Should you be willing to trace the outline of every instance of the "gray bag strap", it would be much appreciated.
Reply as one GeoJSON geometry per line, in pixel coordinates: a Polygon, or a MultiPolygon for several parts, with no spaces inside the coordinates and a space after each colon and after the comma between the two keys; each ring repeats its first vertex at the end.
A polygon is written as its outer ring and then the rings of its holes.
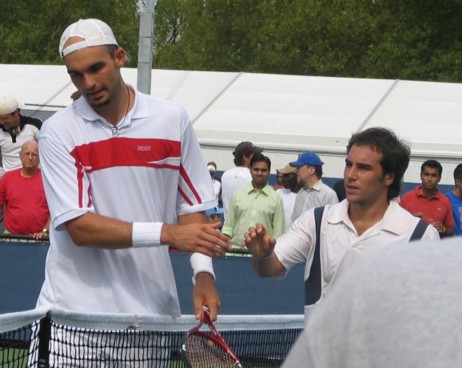
{"type": "Polygon", "coordinates": [[[411,241],[420,240],[425,232],[428,226],[429,225],[422,220],[419,220],[418,224],[416,226],[412,235],[411,236],[409,241],[411,241]]]}
{"type": "Polygon", "coordinates": [[[323,207],[314,208],[314,214],[316,234],[316,240],[315,247],[312,264],[310,270],[309,276],[305,282],[305,305],[313,305],[320,299],[322,290],[321,275],[320,243],[320,231],[323,214],[324,210],[324,205],[323,207]]]}

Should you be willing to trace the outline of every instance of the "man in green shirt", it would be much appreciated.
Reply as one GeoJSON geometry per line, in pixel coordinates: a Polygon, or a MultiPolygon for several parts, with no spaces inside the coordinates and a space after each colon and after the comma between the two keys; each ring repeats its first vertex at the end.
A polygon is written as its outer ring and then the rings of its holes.
{"type": "Polygon", "coordinates": [[[271,233],[275,239],[284,233],[285,227],[285,221],[283,203],[281,198],[267,182],[270,172],[271,166],[271,162],[269,158],[260,153],[255,153],[250,162],[250,170],[252,178],[251,184],[234,192],[229,203],[228,212],[221,232],[231,239],[231,243],[234,248],[242,248],[241,243],[244,239],[244,235],[248,230],[250,226],[254,226],[258,223],[262,223],[271,233]]]}

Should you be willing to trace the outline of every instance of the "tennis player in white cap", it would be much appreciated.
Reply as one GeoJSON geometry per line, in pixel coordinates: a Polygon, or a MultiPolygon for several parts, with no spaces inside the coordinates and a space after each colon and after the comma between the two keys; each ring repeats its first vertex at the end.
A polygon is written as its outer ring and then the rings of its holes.
{"type": "Polygon", "coordinates": [[[180,315],[180,307],[169,255],[169,246],[191,253],[195,314],[199,317],[203,306],[207,306],[215,320],[220,302],[215,283],[211,257],[223,255],[230,247],[228,238],[216,230],[221,223],[208,223],[204,211],[218,205],[205,161],[188,116],[181,106],[140,93],[125,83],[120,72],[127,59],[126,52],[119,46],[111,29],[106,23],[96,19],[82,19],[70,25],[64,32],[59,43],[59,53],[75,86],[82,96],[72,105],[58,112],[44,123],[39,140],[41,161],[46,193],[49,203],[52,222],[50,229],[50,247],[46,264],[46,278],[37,304],[90,312],[180,315]]]}

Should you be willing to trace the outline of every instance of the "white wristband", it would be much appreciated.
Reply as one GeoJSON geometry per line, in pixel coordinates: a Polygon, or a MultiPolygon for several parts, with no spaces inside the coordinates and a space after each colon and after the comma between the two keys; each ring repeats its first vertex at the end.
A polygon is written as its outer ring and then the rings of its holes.
{"type": "Polygon", "coordinates": [[[213,267],[212,258],[203,254],[199,253],[193,253],[190,257],[190,261],[193,272],[193,279],[192,277],[193,284],[195,284],[195,280],[198,273],[202,272],[206,272],[212,275],[212,277],[216,280],[213,267]]]}
{"type": "Polygon", "coordinates": [[[146,223],[134,222],[132,225],[132,246],[135,248],[144,247],[161,246],[161,232],[163,223],[159,222],[153,223],[146,223]]]}

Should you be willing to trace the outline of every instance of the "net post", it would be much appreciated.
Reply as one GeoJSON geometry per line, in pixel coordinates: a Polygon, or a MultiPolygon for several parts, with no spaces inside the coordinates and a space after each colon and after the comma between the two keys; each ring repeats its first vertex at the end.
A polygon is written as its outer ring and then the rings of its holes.
{"type": "Polygon", "coordinates": [[[46,313],[48,314],[40,321],[40,326],[38,336],[39,340],[38,355],[38,368],[49,368],[49,347],[51,336],[51,320],[50,313],[46,313]]]}

